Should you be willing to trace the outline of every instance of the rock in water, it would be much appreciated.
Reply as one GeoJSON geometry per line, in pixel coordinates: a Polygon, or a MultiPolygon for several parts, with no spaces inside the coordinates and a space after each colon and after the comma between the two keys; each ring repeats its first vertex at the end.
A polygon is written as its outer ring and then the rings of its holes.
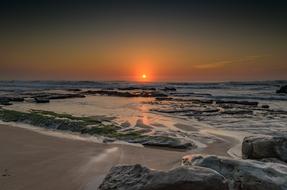
{"type": "Polygon", "coordinates": [[[49,99],[45,98],[34,98],[35,102],[38,103],[48,103],[51,101],[49,99]]]}
{"type": "Polygon", "coordinates": [[[186,167],[181,167],[171,170],[167,172],[151,170],[147,168],[140,165],[131,165],[129,166],[117,166],[112,168],[109,173],[105,178],[103,182],[98,189],[103,190],[212,190],[228,190],[228,187],[225,178],[216,172],[212,170],[207,168],[197,167],[196,166],[188,168],[186,167]]]}
{"type": "Polygon", "coordinates": [[[276,93],[287,93],[287,85],[282,86],[278,91],[277,89],[276,93]]]}
{"type": "Polygon", "coordinates": [[[230,190],[287,190],[287,166],[282,164],[274,163],[266,163],[258,161],[252,160],[238,160],[230,158],[211,156],[194,155],[187,160],[183,160],[184,165],[198,166],[212,169],[216,171],[225,177],[228,181],[230,190]]]}
{"type": "Polygon", "coordinates": [[[242,144],[242,155],[244,159],[257,159],[274,158],[278,159],[282,161],[287,162],[287,137],[283,136],[267,137],[257,137],[252,136],[248,137],[245,137],[242,144]]]}

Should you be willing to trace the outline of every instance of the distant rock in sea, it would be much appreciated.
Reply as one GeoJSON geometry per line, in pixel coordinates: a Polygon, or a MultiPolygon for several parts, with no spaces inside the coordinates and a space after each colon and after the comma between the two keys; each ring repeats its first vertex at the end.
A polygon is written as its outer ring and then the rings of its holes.
{"type": "Polygon", "coordinates": [[[284,85],[283,87],[282,85],[280,89],[275,92],[277,93],[286,93],[287,95],[287,85],[284,85]]]}

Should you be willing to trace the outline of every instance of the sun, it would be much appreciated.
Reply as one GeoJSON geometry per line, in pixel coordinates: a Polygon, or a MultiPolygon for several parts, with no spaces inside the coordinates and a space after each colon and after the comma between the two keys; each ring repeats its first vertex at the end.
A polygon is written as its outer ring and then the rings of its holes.
{"type": "Polygon", "coordinates": [[[142,74],[142,79],[146,79],[147,77],[147,75],[146,74],[142,74]]]}

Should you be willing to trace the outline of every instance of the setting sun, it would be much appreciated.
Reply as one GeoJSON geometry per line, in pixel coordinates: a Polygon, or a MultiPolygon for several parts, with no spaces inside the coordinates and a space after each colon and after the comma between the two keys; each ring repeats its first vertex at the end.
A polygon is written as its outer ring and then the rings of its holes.
{"type": "Polygon", "coordinates": [[[147,75],[146,74],[142,74],[142,79],[146,79],[147,77],[147,75]]]}

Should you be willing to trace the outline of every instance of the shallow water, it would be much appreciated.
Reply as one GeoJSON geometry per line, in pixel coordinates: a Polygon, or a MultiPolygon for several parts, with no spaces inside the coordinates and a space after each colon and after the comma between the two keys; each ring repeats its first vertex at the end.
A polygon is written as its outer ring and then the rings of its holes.
{"type": "Polygon", "coordinates": [[[244,136],[251,135],[278,135],[287,134],[287,103],[287,95],[275,94],[276,90],[287,81],[280,81],[233,83],[154,83],[141,84],[139,83],[115,82],[112,83],[104,82],[99,83],[93,82],[21,82],[0,82],[1,93],[10,94],[40,91],[67,92],[63,89],[73,88],[90,89],[98,89],[130,87],[150,88],[151,87],[161,89],[167,86],[176,88],[176,91],[168,92],[170,97],[181,99],[235,100],[255,101],[259,102],[258,107],[236,107],[232,110],[236,109],[252,111],[252,114],[210,114],[194,115],[193,111],[162,113],[157,110],[169,110],[194,109],[199,110],[219,108],[222,109],[219,105],[199,104],[187,102],[173,101],[155,101],[155,98],[132,98],[105,96],[94,95],[81,98],[54,100],[47,104],[38,104],[30,102],[15,103],[5,108],[22,111],[28,111],[31,109],[46,110],[61,113],[66,113],[78,116],[96,116],[105,120],[124,125],[131,128],[142,128],[149,129],[146,133],[151,135],[156,134],[171,136],[187,139],[192,139],[200,148],[204,148],[207,144],[211,144],[222,140],[216,135],[224,135],[241,141],[244,136]],[[263,104],[269,105],[270,109],[260,109],[263,104]],[[279,110],[281,113],[272,113],[279,110]]]}

